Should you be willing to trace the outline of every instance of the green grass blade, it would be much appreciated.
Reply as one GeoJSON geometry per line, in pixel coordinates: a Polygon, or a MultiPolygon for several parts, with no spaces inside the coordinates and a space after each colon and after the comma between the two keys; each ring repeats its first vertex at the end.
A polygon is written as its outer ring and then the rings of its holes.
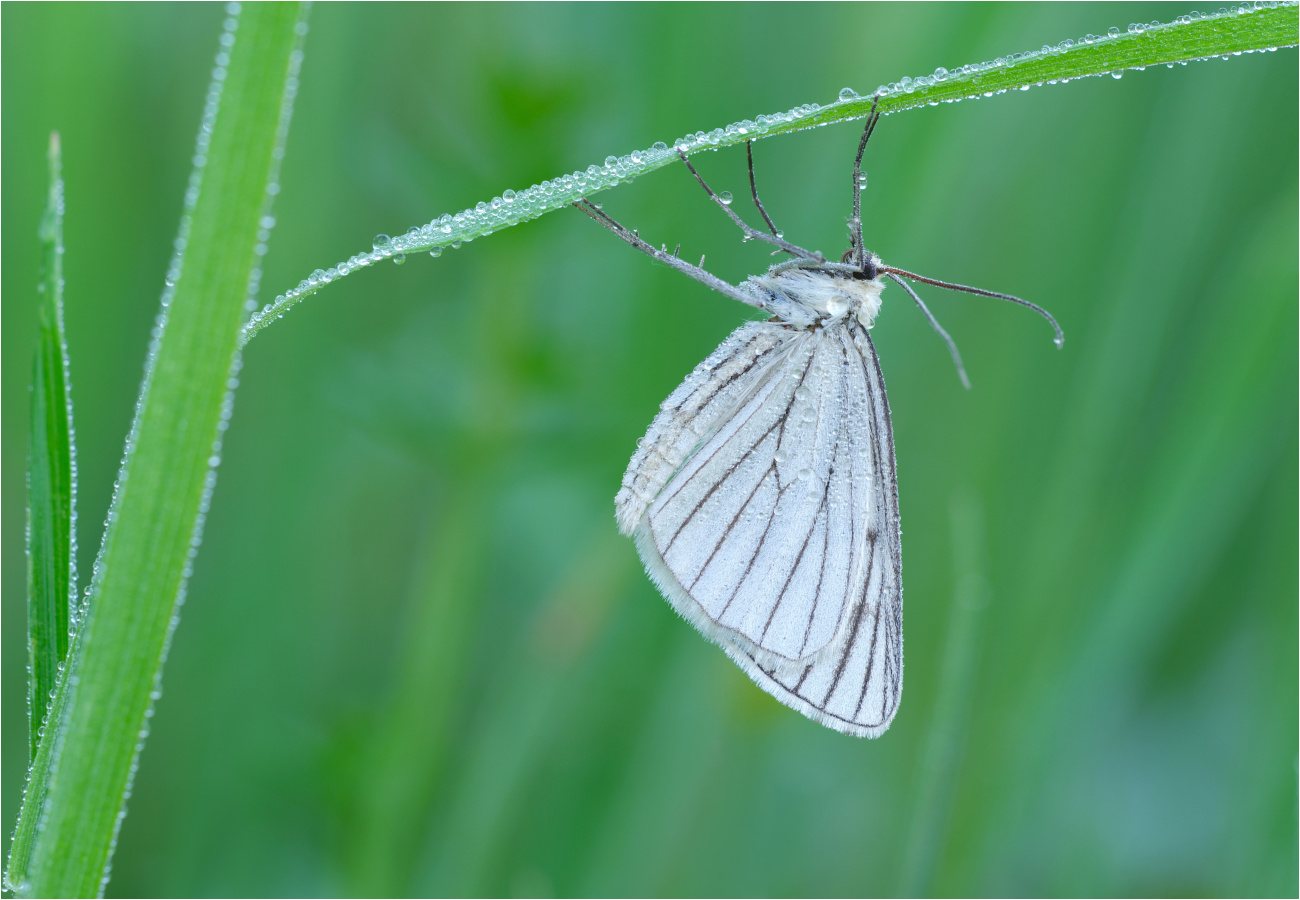
{"type": "Polygon", "coordinates": [[[70,606],[76,591],[75,536],[75,451],[69,368],[62,309],[63,191],[59,137],[52,133],[49,148],[50,181],[48,203],[40,224],[42,259],[38,311],[39,340],[34,362],[28,461],[28,593],[29,699],[29,757],[34,758],[61,663],[67,658],[70,633],[70,606]]]}
{"type": "MultiPolygon", "coordinates": [[[[42,265],[38,311],[39,339],[34,361],[28,460],[28,516],[29,772],[25,801],[31,810],[40,810],[46,795],[49,747],[41,751],[46,722],[58,722],[65,695],[61,688],[74,631],[76,576],[75,509],[76,487],[75,440],[70,392],[70,379],[62,312],[63,194],[60,141],[54,133],[49,146],[50,182],[48,203],[40,225],[42,265]]],[[[5,887],[10,888],[9,874],[25,871],[38,823],[35,815],[20,816],[11,844],[5,887]]]]}
{"type": "Polygon", "coordinates": [[[73,644],[69,679],[59,690],[60,724],[42,740],[15,836],[9,880],[30,896],[94,896],[103,890],[123,808],[160,680],[161,667],[202,530],[239,363],[237,349],[246,300],[256,291],[267,236],[263,222],[272,198],[301,56],[299,45],[305,29],[300,4],[250,4],[227,18],[199,137],[196,158],[156,336],[93,580],[89,614],[73,644]],[[47,795],[43,814],[32,798],[47,795]],[[31,858],[25,871],[14,863],[31,858]]]}
{"type": "Polygon", "coordinates": [[[679,151],[690,153],[861,118],[869,113],[875,96],[881,114],[981,97],[1100,75],[1119,77],[1127,71],[1300,45],[1298,6],[1292,2],[1235,7],[1211,14],[1184,15],[1171,23],[1131,26],[1128,32],[1093,35],[979,64],[967,65],[881,86],[865,96],[846,88],[835,102],[825,105],[811,104],[687,136],[600,163],[517,192],[512,190],[453,215],[446,214],[393,239],[377,240],[374,247],[326,270],[320,269],[253,315],[240,337],[243,344],[311,294],[350,273],[390,258],[402,261],[408,253],[428,252],[432,255],[542,215],[677,161],[679,151]]]}

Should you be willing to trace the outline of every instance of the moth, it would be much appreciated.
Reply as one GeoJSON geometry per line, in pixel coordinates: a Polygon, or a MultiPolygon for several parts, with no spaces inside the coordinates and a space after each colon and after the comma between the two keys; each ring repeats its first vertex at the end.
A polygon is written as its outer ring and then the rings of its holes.
{"type": "Polygon", "coordinates": [[[939,281],[886,265],[863,244],[861,215],[862,157],[879,117],[874,101],[854,159],[849,248],[837,262],[784,241],[758,197],[751,144],[746,142],[751,194],[769,232],[752,229],[705,183],[681,147],[677,153],[706,192],[742,230],[745,238],[771,244],[790,258],[734,286],[627,230],[585,197],[574,205],[635,248],[735,300],[764,311],[769,318],[742,324],[668,396],[633,455],[615,502],[619,531],[632,537],[649,576],[676,611],[728,654],[762,689],[801,714],[845,734],[876,738],[888,728],[900,704],[903,676],[903,624],[900,523],[894,442],[884,380],[870,334],[887,280],[902,286],[946,342],[963,383],[970,387],[955,344],[905,279],[1017,303],[1036,311],[1052,324],[1060,347],[1063,333],[1052,316],[1040,307],[1010,295],[939,281]]]}

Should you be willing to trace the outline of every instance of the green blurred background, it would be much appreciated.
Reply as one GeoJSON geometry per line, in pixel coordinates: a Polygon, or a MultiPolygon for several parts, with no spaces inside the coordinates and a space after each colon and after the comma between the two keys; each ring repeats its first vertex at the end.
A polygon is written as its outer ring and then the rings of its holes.
{"type": "MultiPolygon", "coordinates": [[[[362,272],[314,297],[250,345],[212,513],[114,864],[110,896],[475,894],[794,895],[956,894],[1293,895],[1297,892],[1297,57],[1283,50],[914,111],[884,120],[867,155],[866,243],[893,265],[1028,297],[1052,309],[1068,335],[1059,353],[1044,322],[1010,305],[928,289],[923,295],[961,346],[975,389],[962,391],[942,343],[896,287],[874,331],[893,410],[906,550],[907,692],[892,729],[875,742],[835,734],[778,705],[669,610],[614,527],[612,500],[627,460],[662,398],[746,315],[741,308],[628,249],[576,211],[562,211],[443,255],[362,272]]],[[[1189,11],[1181,5],[329,6],[315,9],[264,284],[270,294],[414,224],[657,141],[932,71],[1189,11]]],[[[67,317],[79,441],[81,572],[89,572],[138,387],[222,13],[218,5],[3,5],[3,820],[13,823],[25,771],[23,485],[45,140],[62,131],[67,189],[67,317]]],[[[754,151],[767,208],[792,240],[831,253],[843,249],[855,123],[759,142],[754,151]]],[[[677,166],[604,194],[606,211],[734,281],[772,261],[738,235],[677,166]]],[[[745,190],[743,149],[698,158],[716,189],[745,190]]]]}

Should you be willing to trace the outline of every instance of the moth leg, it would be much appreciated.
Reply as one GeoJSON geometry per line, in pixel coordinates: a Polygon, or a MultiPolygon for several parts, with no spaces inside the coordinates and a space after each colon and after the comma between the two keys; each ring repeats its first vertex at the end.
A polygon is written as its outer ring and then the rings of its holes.
{"type": "Polygon", "coordinates": [[[761,299],[717,277],[698,266],[693,265],[662,249],[657,249],[640,238],[636,232],[627,229],[583,197],[573,205],[606,228],[629,245],[714,290],[736,301],[764,310],[767,306],[761,299]]]}
{"type": "Polygon", "coordinates": [[[691,163],[685,152],[679,149],[678,155],[708,195],[732,220],[743,232],[746,240],[759,240],[769,243],[794,256],[818,262],[826,262],[822,254],[809,251],[787,242],[773,234],[768,234],[755,230],[742,220],[720,197],[716,195],[691,163]]]}
{"type": "Polygon", "coordinates": [[[746,140],[746,146],[748,170],[752,199],[773,235],[779,238],[781,234],[773,222],[762,203],[757,192],[752,152],[752,141],[746,140]]]}

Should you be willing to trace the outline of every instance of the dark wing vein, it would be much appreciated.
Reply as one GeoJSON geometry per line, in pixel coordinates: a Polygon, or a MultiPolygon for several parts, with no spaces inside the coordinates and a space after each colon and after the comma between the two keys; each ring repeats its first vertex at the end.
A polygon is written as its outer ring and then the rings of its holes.
{"type": "MultiPolygon", "coordinates": [[[[823,496],[821,501],[790,572],[785,581],[774,605],[767,619],[759,642],[765,639],[768,631],[789,585],[798,569],[812,535],[816,531],[817,524],[826,508],[827,500],[829,493],[829,480],[823,487],[823,496]]],[[[812,616],[810,615],[808,628],[810,628],[812,616]]],[[[807,634],[806,630],[804,641],[806,646],[807,634]]],[[[829,521],[825,531],[829,532],[829,521]]],[[[814,607],[813,614],[815,614],[816,605],[814,600],[814,607]]],[[[824,572],[824,559],[821,567],[824,572]]]]}
{"type": "MultiPolygon", "coordinates": [[[[744,572],[738,581],[727,602],[717,616],[717,620],[720,622],[751,572],[754,563],[761,554],[768,535],[776,518],[775,512],[768,520],[757,546],[751,555],[744,572]]],[[[779,471],[774,463],[771,470],[777,485],[777,494],[774,504],[774,508],[778,508],[785,493],[793,484],[789,484],[784,488],[780,488],[779,477],[779,471]]]]}
{"type": "MultiPolygon", "coordinates": [[[[727,445],[727,441],[721,441],[713,449],[708,456],[696,459],[694,453],[688,454],[682,465],[682,469],[694,462],[698,462],[696,470],[678,484],[673,486],[671,480],[669,484],[673,489],[661,498],[656,498],[654,502],[662,506],[667,504],[683,490],[704,467],[709,462],[727,445]]],[[[750,411],[745,420],[747,422],[760,412],[761,412],[765,404],[765,400],[754,405],[754,408],[750,411]]],[[[770,434],[772,429],[769,429],[741,459],[745,458],[748,454],[770,434]]],[[[731,419],[727,417],[723,417],[719,420],[721,430],[725,430],[726,425],[730,423],[731,419]]],[[[759,384],[755,385],[754,389],[755,393],[761,393],[765,381],[760,380],[759,384]]],[[[789,349],[788,344],[778,344],[774,349],[785,347],[789,349]]],[[[707,443],[701,443],[698,450],[703,450],[707,443]]],[[[733,382],[738,375],[729,378],[727,383],[733,382]]],[[[745,426],[743,422],[735,429],[738,431],[745,426]]],[[[774,425],[780,424],[784,417],[783,415],[774,425]]],[[[746,403],[752,401],[754,394],[751,394],[746,403]]],[[[753,370],[752,365],[744,371],[747,372],[753,370]]],[[[713,395],[710,395],[710,400],[719,392],[715,391],[713,395]]],[[[742,408],[744,403],[737,405],[737,409],[742,408]]],[[[773,350],[769,350],[763,355],[765,356],[773,350]]],[[[785,415],[788,415],[789,409],[788,405],[785,415]]],[[[720,482],[726,480],[721,478],[720,482]]],[[[695,507],[698,511],[699,506],[695,507]]]]}
{"type": "MultiPolygon", "coordinates": [[[[663,549],[664,554],[669,551],[679,534],[694,518],[707,501],[720,486],[727,482],[724,477],[713,484],[674,532],[663,549]]],[[[739,457],[733,466],[733,470],[746,460],[758,447],[762,445],[780,423],[774,422],[772,426],[757,439],[743,455],[739,457]]],[[[665,502],[672,499],[678,493],[703,470],[704,466],[718,453],[721,447],[713,451],[690,476],[684,479],[674,492],[666,498],[665,502]]]]}
{"type": "Polygon", "coordinates": [[[728,524],[700,571],[690,585],[690,589],[694,589],[695,586],[703,576],[719,550],[730,534],[736,523],[768,476],[774,473],[776,466],[774,461],[758,480],[754,488],[728,524]]]}
{"type": "MultiPolygon", "coordinates": [[[[829,550],[829,539],[831,527],[830,517],[828,513],[824,537],[823,548],[817,585],[814,591],[813,597],[820,597],[820,591],[824,578],[829,550]]],[[[809,615],[799,652],[801,657],[805,652],[816,610],[816,602],[814,602],[813,613],[809,615]]],[[[834,475],[834,454],[832,454],[832,461],[828,476],[826,490],[828,494],[830,482],[834,475]]],[[[836,449],[838,449],[839,438],[837,433],[836,449]]],[[[804,677],[808,674],[805,670],[804,677]]]]}
{"type": "MultiPolygon", "coordinates": [[[[728,388],[737,380],[745,376],[760,364],[764,364],[768,356],[782,348],[783,342],[777,342],[759,355],[752,357],[750,364],[742,368],[722,381],[716,383],[706,380],[683,398],[673,409],[680,410],[701,391],[711,387],[714,389],[696,405],[701,410],[717,396],[728,388]]],[[[742,351],[747,350],[761,334],[761,331],[739,349],[742,351]]]]}
{"type": "MultiPolygon", "coordinates": [[[[871,560],[868,565],[866,576],[864,580],[863,593],[853,608],[849,625],[848,639],[843,650],[841,651],[831,683],[820,704],[815,704],[820,709],[824,709],[838,685],[848,662],[857,638],[860,623],[866,606],[865,597],[866,591],[870,583],[870,578],[872,567],[871,560]]],[[[870,681],[870,662],[868,662],[867,676],[864,680],[864,685],[870,681]]]]}

